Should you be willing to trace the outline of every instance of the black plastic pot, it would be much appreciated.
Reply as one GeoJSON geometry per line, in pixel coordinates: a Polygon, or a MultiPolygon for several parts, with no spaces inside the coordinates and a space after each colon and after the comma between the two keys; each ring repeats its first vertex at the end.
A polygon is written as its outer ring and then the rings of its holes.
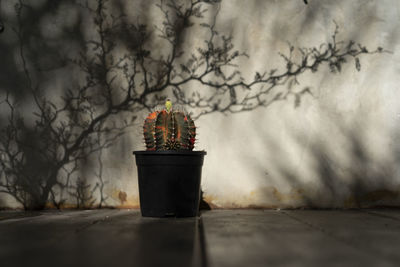
{"type": "Polygon", "coordinates": [[[200,196],[201,173],[205,151],[134,151],[138,173],[139,191],[141,214],[145,217],[167,217],[171,216],[180,217],[193,217],[198,215],[200,196]]]}

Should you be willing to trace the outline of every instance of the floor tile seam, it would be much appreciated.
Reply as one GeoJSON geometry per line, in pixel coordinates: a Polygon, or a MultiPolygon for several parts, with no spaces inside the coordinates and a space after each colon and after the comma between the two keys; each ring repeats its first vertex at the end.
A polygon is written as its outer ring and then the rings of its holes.
{"type": "Polygon", "coordinates": [[[326,229],[322,227],[302,219],[296,216],[285,211],[280,212],[284,214],[290,218],[303,224],[314,230],[316,230],[326,236],[334,240],[365,254],[369,255],[370,257],[371,253],[372,253],[378,256],[383,260],[387,260],[387,257],[376,251],[371,251],[371,250],[360,245],[354,242],[350,242],[349,240],[336,236],[333,232],[326,229]]]}
{"type": "Polygon", "coordinates": [[[128,216],[131,214],[127,213],[125,214],[121,214],[117,216],[114,216],[117,214],[108,215],[104,215],[100,218],[95,219],[93,220],[89,220],[88,222],[81,226],[76,228],[74,232],[77,234],[97,224],[99,224],[103,222],[110,221],[115,217],[119,217],[117,218],[128,216]]]}
{"type": "Polygon", "coordinates": [[[377,212],[376,212],[369,210],[360,209],[359,211],[369,215],[371,216],[378,217],[382,218],[389,219],[399,222],[400,222],[400,219],[396,217],[384,214],[377,212]]]}

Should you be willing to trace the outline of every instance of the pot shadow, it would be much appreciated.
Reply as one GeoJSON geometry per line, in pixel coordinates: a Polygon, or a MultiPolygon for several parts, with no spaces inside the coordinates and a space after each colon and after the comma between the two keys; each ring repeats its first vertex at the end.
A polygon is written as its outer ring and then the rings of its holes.
{"type": "Polygon", "coordinates": [[[138,266],[197,266],[202,267],[207,266],[207,255],[205,249],[205,242],[203,225],[201,217],[194,217],[192,218],[165,218],[161,219],[155,218],[142,218],[141,222],[135,232],[137,246],[133,253],[135,259],[138,266]]]}

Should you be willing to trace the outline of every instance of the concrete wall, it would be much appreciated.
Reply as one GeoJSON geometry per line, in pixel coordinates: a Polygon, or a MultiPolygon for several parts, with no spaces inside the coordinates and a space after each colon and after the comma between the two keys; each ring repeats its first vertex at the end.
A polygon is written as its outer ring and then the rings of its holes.
{"type": "MultiPolygon", "coordinates": [[[[196,121],[199,135],[197,150],[207,150],[203,171],[203,187],[205,198],[213,207],[224,208],[266,207],[271,208],[304,207],[360,207],[400,204],[400,149],[399,145],[400,101],[400,34],[399,30],[400,2],[396,0],[313,0],[306,5],[300,0],[243,1],[222,1],[216,24],[219,31],[233,36],[235,48],[247,52],[249,58],[240,60],[239,68],[245,76],[252,77],[256,71],[285,66],[278,53],[288,53],[288,42],[297,47],[313,47],[330,40],[336,23],[339,27],[338,39],[346,41],[353,40],[373,49],[382,47],[391,53],[360,56],[361,70],[357,72],[354,61],[346,63],[339,74],[332,74],[326,65],[315,73],[308,72],[298,77],[300,84],[293,89],[299,91],[308,87],[313,95],[304,95],[299,106],[295,106],[295,98],[276,102],[266,108],[259,108],[253,111],[234,114],[215,113],[201,117],[196,121]]],[[[52,94],[71,79],[65,72],[69,68],[67,63],[60,63],[55,59],[59,53],[73,55],[80,42],[76,38],[71,41],[59,33],[60,29],[75,29],[79,20],[81,31],[90,36],[90,23],[81,23],[89,19],[67,0],[56,9],[47,11],[40,19],[43,40],[52,47],[47,58],[41,58],[35,66],[44,68],[43,77],[52,94]]],[[[144,149],[141,133],[141,120],[137,120],[134,126],[112,147],[103,152],[103,177],[107,181],[104,192],[108,197],[106,205],[122,207],[139,207],[136,169],[131,151],[144,149]]],[[[21,64],[12,31],[8,31],[0,35],[0,49],[6,56],[7,64],[1,64],[0,89],[19,84],[21,73],[15,73],[13,67],[21,64]]],[[[130,20],[134,20],[138,15],[147,19],[148,23],[158,24],[159,20],[154,3],[147,1],[132,3],[121,1],[130,20]]],[[[12,1],[3,1],[0,17],[10,25],[15,24],[12,1]]],[[[0,194],[0,207],[18,207],[17,203],[5,194],[0,194]]],[[[201,37],[193,33],[188,35],[188,50],[201,41],[201,37]]],[[[84,175],[93,185],[97,182],[92,172],[97,168],[94,163],[93,168],[85,171],[84,175]]],[[[47,1],[30,1],[30,5],[40,8],[47,1]]],[[[31,40],[40,46],[40,40],[31,40]]],[[[144,118],[145,114],[139,114],[138,118],[144,118]]]]}

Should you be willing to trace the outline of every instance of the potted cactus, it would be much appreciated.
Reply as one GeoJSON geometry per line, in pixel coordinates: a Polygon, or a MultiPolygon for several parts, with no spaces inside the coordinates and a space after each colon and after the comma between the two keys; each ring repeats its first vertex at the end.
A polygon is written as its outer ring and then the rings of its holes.
{"type": "Polygon", "coordinates": [[[149,217],[166,217],[170,216],[181,217],[192,217],[198,214],[200,194],[201,172],[205,151],[192,151],[195,143],[196,129],[193,121],[187,113],[173,110],[171,102],[168,98],[164,110],[151,112],[145,120],[143,128],[144,138],[146,146],[146,151],[134,151],[138,173],[140,205],[142,216],[149,217]]]}

